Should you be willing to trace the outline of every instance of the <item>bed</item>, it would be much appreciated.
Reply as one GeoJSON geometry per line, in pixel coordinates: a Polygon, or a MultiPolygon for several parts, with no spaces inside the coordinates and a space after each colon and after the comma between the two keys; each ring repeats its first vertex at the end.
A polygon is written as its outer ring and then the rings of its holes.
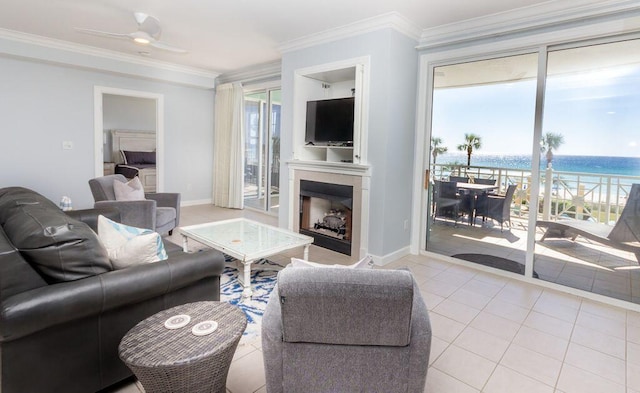
{"type": "Polygon", "coordinates": [[[115,173],[123,175],[129,179],[138,176],[144,188],[145,193],[152,192],[156,192],[156,135],[154,131],[112,130],[112,159],[115,164],[115,173]]]}

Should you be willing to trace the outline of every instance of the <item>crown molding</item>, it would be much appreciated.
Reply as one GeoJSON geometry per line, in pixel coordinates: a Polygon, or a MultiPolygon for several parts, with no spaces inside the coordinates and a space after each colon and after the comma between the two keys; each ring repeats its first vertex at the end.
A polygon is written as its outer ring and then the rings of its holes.
{"type": "Polygon", "coordinates": [[[366,19],[333,29],[331,29],[315,34],[309,35],[282,43],[278,47],[281,53],[285,53],[355,36],[362,34],[379,30],[386,28],[391,28],[417,41],[419,40],[421,31],[419,27],[397,12],[392,12],[366,19]]]}
{"type": "Polygon", "coordinates": [[[12,53],[0,45],[0,54],[5,54],[47,62],[51,62],[83,67],[107,70],[122,74],[127,74],[123,67],[116,67],[112,62],[130,64],[138,66],[147,67],[172,73],[177,73],[193,77],[214,80],[221,74],[200,68],[180,65],[173,63],[149,59],[110,50],[70,42],[52,38],[5,29],[0,28],[0,39],[15,43],[53,50],[61,51],[73,54],[108,60],[112,63],[110,66],[92,67],[78,60],[60,61],[52,60],[41,52],[35,51],[20,51],[20,53],[12,53]]]}
{"type": "Polygon", "coordinates": [[[628,12],[640,10],[640,3],[636,0],[626,0],[592,1],[588,4],[580,0],[570,1],[552,1],[495,14],[427,29],[422,32],[417,49],[430,49],[455,44],[460,44],[503,35],[511,33],[532,31],[537,29],[553,27],[570,23],[583,22],[596,18],[618,15],[623,15],[628,12]]]}
{"type": "Polygon", "coordinates": [[[253,83],[261,81],[265,81],[271,79],[279,79],[281,75],[281,60],[277,60],[277,61],[256,65],[225,73],[220,75],[217,80],[217,84],[227,83],[232,82],[253,83]]]}

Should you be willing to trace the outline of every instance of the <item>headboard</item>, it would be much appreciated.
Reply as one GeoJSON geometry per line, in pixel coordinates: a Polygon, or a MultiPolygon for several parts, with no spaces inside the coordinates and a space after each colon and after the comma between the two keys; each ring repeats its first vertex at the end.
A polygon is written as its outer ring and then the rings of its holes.
{"type": "Polygon", "coordinates": [[[152,151],[156,151],[156,135],[155,131],[112,130],[112,160],[117,164],[122,164],[123,160],[120,150],[133,151],[144,151],[148,152],[152,151]]]}

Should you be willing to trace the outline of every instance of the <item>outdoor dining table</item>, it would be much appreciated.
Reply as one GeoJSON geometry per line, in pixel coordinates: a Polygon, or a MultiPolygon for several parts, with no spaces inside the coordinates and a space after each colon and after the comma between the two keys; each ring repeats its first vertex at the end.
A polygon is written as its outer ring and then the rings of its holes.
{"type": "Polygon", "coordinates": [[[469,217],[469,224],[474,225],[475,221],[477,196],[486,192],[498,189],[500,187],[497,185],[481,184],[461,182],[457,182],[456,185],[457,189],[463,191],[471,196],[471,203],[469,217]]]}

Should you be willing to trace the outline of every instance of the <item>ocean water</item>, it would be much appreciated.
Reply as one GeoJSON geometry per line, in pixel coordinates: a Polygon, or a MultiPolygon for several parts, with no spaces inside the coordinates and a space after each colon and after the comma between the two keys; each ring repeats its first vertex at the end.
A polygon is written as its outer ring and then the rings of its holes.
{"type": "MultiPolygon", "coordinates": [[[[606,174],[626,176],[640,176],[640,157],[620,157],[596,156],[554,155],[552,165],[555,171],[601,174],[606,174]]],[[[505,155],[473,154],[471,158],[471,166],[477,166],[498,167],[512,169],[519,169],[527,171],[531,169],[531,157],[523,155],[505,155]]],[[[437,164],[441,164],[456,163],[465,165],[467,161],[466,153],[447,153],[437,156],[437,164]]],[[[541,169],[546,168],[546,157],[541,157],[540,164],[541,169]]]]}

